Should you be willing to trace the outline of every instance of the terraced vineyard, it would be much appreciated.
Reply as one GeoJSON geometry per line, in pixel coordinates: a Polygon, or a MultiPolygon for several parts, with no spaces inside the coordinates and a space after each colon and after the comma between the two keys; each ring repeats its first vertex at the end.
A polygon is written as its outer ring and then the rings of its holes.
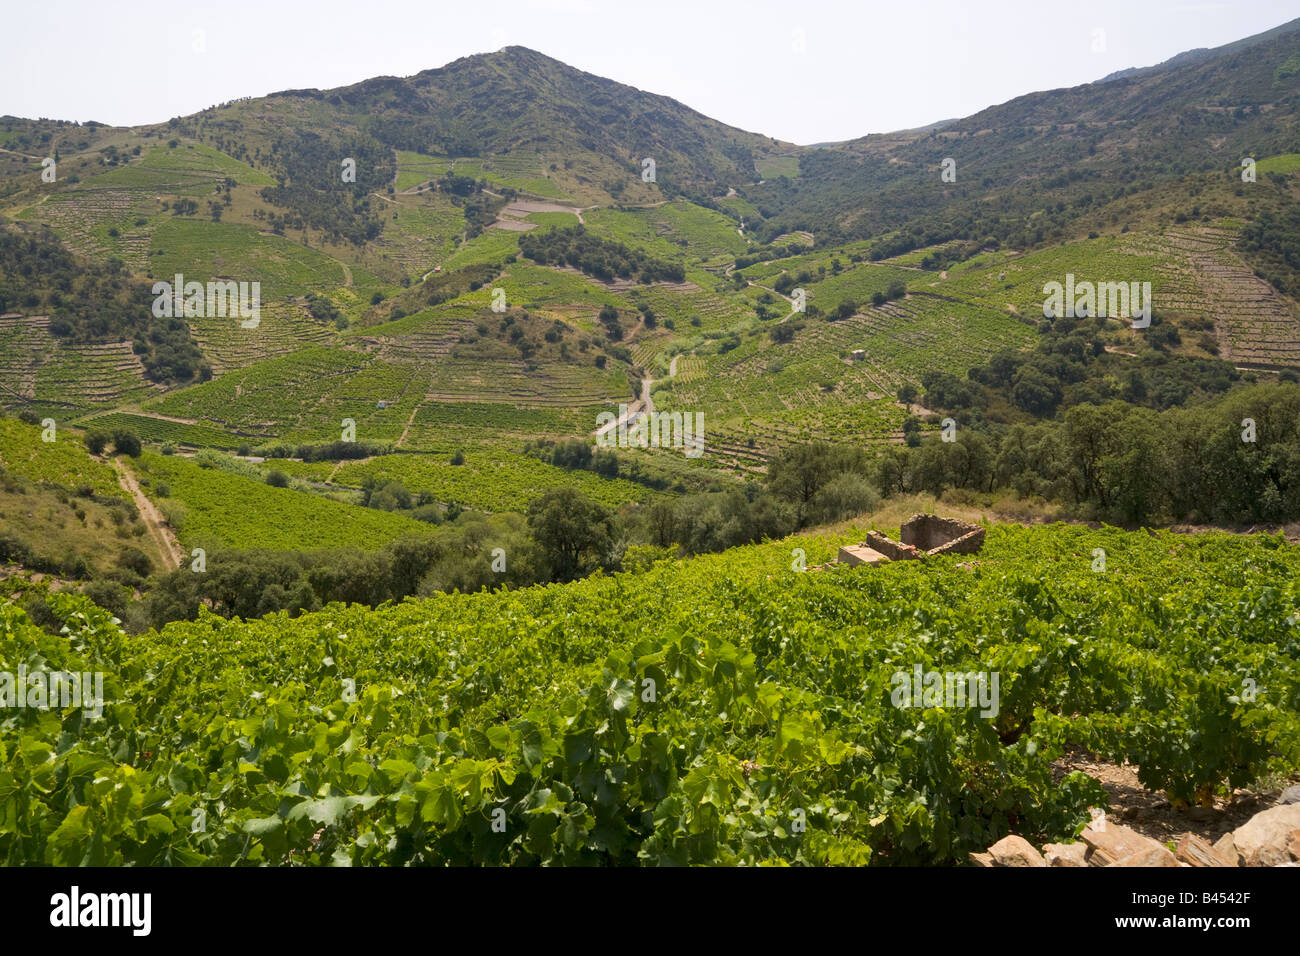
{"type": "Polygon", "coordinates": [[[155,229],[171,220],[160,209],[160,195],[196,197],[212,195],[215,185],[227,179],[253,187],[273,184],[272,178],[208,146],[192,143],[176,149],[152,144],[146,138],[139,144],[145,150],[140,158],[49,194],[37,205],[22,211],[18,218],[48,222],[76,253],[92,256],[119,256],[133,268],[146,272],[150,266],[151,236],[155,229]]]}
{"type": "Polygon", "coordinates": [[[914,273],[914,280],[938,284],[918,286],[965,301],[976,302],[989,308],[1019,315],[1035,325],[1043,319],[1044,283],[1051,281],[1065,283],[1067,274],[1073,274],[1076,282],[1151,282],[1158,309],[1165,281],[1173,276],[1168,256],[1136,237],[1123,236],[1083,240],[1022,255],[987,253],[977,256],[979,266],[951,270],[949,280],[941,280],[935,272],[914,273]]]}
{"type": "Polygon", "coordinates": [[[307,348],[227,374],[210,382],[174,393],[147,406],[146,411],[212,424],[237,435],[261,439],[338,441],[346,417],[354,420],[359,441],[395,441],[413,409],[424,394],[428,373],[414,366],[391,365],[360,352],[334,348],[307,348]]]}
{"type": "Polygon", "coordinates": [[[721,214],[687,202],[673,202],[651,208],[637,209],[600,209],[587,213],[584,217],[592,232],[629,245],[644,248],[657,257],[678,261],[687,260],[720,263],[730,261],[747,250],[749,242],[738,233],[735,221],[721,214]]]}
{"type": "MultiPolygon", "coordinates": [[[[451,240],[464,232],[465,220],[462,212],[439,193],[426,192],[418,197],[399,195],[397,199],[400,209],[376,244],[379,250],[389,255],[401,265],[406,274],[422,275],[449,256],[454,248],[451,240]]],[[[404,174],[399,171],[399,182],[404,174]]]]}
{"type": "Polygon", "coordinates": [[[427,397],[434,401],[460,403],[494,402],[532,407],[575,408],[596,408],[630,398],[625,377],[612,369],[601,370],[591,366],[572,366],[558,365],[530,370],[524,361],[477,361],[449,359],[440,364],[427,397]]]}
{"type": "Polygon", "coordinates": [[[395,185],[398,190],[407,190],[448,174],[486,180],[490,185],[507,187],[547,198],[564,198],[564,190],[545,175],[544,161],[541,156],[520,154],[496,155],[486,158],[433,156],[400,149],[397,153],[397,177],[395,185]]]}
{"type": "Polygon", "coordinates": [[[594,426],[595,414],[574,409],[554,407],[521,407],[504,403],[455,403],[426,401],[417,408],[407,430],[407,438],[401,445],[402,449],[418,450],[447,456],[479,446],[518,452],[524,442],[586,435],[594,426]]]}
{"type": "Polygon", "coordinates": [[[665,408],[704,412],[712,435],[707,444],[755,464],[767,451],[786,443],[822,437],[861,442],[897,439],[904,411],[892,401],[900,384],[919,383],[922,372],[936,367],[964,377],[966,371],[1000,349],[1025,347],[1033,341],[1034,330],[1004,313],[918,293],[880,307],[871,306],[843,321],[808,320],[790,343],[772,348],[763,334],[744,338],[732,351],[687,359],[670,391],[656,392],[656,403],[665,408]],[[863,350],[863,361],[852,360],[852,351],[863,350]]]}
{"type": "Polygon", "coordinates": [[[80,188],[66,190],[49,195],[39,206],[32,207],[18,217],[48,223],[72,250],[85,257],[116,255],[133,268],[142,270],[148,267],[148,234],[134,225],[137,220],[148,217],[157,210],[157,202],[146,190],[87,185],[80,188]],[[109,235],[109,229],[115,229],[120,234],[115,238],[109,235]]]}
{"type": "Polygon", "coordinates": [[[359,330],[354,340],[385,361],[397,363],[431,363],[447,357],[463,335],[474,326],[476,310],[443,306],[420,311],[404,318],[359,330]]]}
{"type": "Polygon", "coordinates": [[[234,448],[245,442],[233,434],[210,426],[144,414],[136,414],[125,412],[112,412],[105,414],[95,414],[72,422],[78,428],[111,432],[117,429],[125,429],[137,435],[143,440],[159,444],[170,443],[195,447],[234,448]]]}
{"type": "MultiPolygon", "coordinates": [[[[666,320],[672,321],[678,336],[690,337],[696,332],[720,331],[751,320],[754,313],[743,303],[698,284],[693,277],[688,277],[688,282],[679,284],[659,283],[638,289],[629,296],[638,305],[645,304],[655,313],[661,325],[666,320]],[[698,317],[699,325],[693,322],[698,317]]],[[[701,275],[698,281],[705,281],[701,275]]]]}
{"type": "MultiPolygon", "coordinates": [[[[918,278],[916,273],[900,268],[874,264],[863,264],[846,270],[838,275],[829,275],[808,286],[808,303],[817,307],[824,313],[830,313],[843,302],[849,302],[861,306],[866,305],[874,293],[884,293],[892,282],[900,281],[912,285],[918,278]]],[[[761,285],[770,285],[770,275],[767,281],[753,279],[761,285]]],[[[741,273],[750,279],[748,270],[741,273]]]]}
{"type": "Polygon", "coordinates": [[[1169,308],[1214,320],[1223,357],[1245,367],[1300,366],[1300,311],[1251,270],[1232,250],[1238,231],[1204,227],[1196,230],[1172,230],[1163,237],[1163,245],[1170,255],[1179,255],[1185,264],[1181,270],[1182,284],[1166,299],[1169,308]]]}
{"type": "Polygon", "coordinates": [[[74,408],[143,400],[159,391],[160,387],[145,378],[143,364],[128,342],[101,344],[67,344],[56,340],[49,332],[49,317],[11,315],[0,316],[0,376],[6,403],[18,398],[33,399],[39,406],[47,408],[74,408]]]}

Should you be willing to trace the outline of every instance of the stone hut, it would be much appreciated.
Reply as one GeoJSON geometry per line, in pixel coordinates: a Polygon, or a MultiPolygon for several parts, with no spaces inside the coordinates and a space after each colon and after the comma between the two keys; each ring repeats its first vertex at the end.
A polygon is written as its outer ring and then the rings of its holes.
{"type": "Polygon", "coordinates": [[[888,561],[917,559],[931,555],[978,553],[984,543],[985,529],[979,526],[931,514],[915,514],[900,529],[901,544],[876,531],[869,531],[862,545],[840,547],[837,561],[853,565],[872,565],[888,561]]]}

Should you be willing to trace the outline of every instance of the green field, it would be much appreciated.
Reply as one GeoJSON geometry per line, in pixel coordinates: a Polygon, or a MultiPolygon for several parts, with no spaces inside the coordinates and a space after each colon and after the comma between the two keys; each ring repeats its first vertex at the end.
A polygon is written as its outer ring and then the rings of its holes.
{"type": "Polygon", "coordinates": [[[171,443],[196,447],[234,448],[245,442],[231,433],[200,424],[190,424],[146,415],[115,412],[77,420],[77,427],[111,432],[120,428],[127,429],[146,441],[160,444],[171,443]]]}
{"type": "Polygon", "coordinates": [[[1256,168],[1258,173],[1274,172],[1284,174],[1290,174],[1300,170],[1300,153],[1289,153],[1265,158],[1258,161],[1256,168]]]}

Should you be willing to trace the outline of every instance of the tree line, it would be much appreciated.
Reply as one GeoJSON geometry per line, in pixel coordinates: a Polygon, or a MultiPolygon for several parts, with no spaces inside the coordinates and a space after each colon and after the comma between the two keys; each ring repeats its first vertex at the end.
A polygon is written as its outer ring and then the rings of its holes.
{"type": "Polygon", "coordinates": [[[602,239],[588,233],[583,225],[544,231],[524,232],[519,238],[520,254],[542,265],[570,266],[603,281],[615,278],[633,278],[642,283],[661,281],[682,282],[686,277],[681,265],[656,258],[618,242],[602,239]]]}

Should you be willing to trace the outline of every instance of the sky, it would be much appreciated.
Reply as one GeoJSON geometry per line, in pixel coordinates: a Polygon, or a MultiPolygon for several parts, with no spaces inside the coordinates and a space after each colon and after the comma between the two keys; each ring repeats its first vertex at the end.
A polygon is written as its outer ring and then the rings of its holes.
{"type": "Polygon", "coordinates": [[[1185,50],[1228,43],[1300,17],[1300,0],[1105,0],[1086,3],[1055,0],[480,0],[465,2],[393,0],[234,0],[196,5],[180,0],[34,0],[6,5],[4,82],[0,86],[0,114],[134,125],[159,122],[237,98],[296,88],[333,88],[376,76],[408,76],[469,55],[522,44],[583,70],[666,96],[730,125],[801,144],[835,141],[962,117],[1029,92],[1083,84],[1126,67],[1153,65],[1185,50]]]}

